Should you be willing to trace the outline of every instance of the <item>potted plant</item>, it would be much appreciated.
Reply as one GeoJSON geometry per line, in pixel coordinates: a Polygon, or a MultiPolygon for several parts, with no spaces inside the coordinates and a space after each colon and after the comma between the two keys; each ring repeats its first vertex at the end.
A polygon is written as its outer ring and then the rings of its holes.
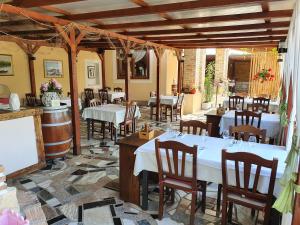
{"type": "Polygon", "coordinates": [[[215,71],[215,61],[211,61],[213,62],[208,63],[206,67],[205,77],[204,86],[204,102],[202,102],[202,109],[205,110],[210,109],[212,104],[213,90],[213,82],[215,71]]]}
{"type": "Polygon", "coordinates": [[[52,100],[59,100],[62,93],[62,88],[61,84],[54,79],[52,79],[49,81],[41,84],[40,90],[42,95],[41,101],[42,100],[43,105],[47,107],[51,107],[52,103],[52,100]]]}
{"type": "Polygon", "coordinates": [[[274,74],[270,74],[272,73],[272,69],[270,68],[268,69],[263,69],[256,74],[254,75],[253,80],[259,80],[260,83],[262,83],[266,81],[273,81],[275,78],[274,74]]]}

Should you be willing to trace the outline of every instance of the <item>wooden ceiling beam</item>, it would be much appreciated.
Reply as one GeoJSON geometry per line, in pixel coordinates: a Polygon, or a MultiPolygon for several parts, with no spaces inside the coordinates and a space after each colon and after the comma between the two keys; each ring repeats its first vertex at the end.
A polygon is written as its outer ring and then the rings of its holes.
{"type": "Polygon", "coordinates": [[[48,15],[43,14],[30,10],[17,7],[9,5],[10,4],[2,4],[1,7],[2,12],[4,12],[17,15],[25,15],[33,19],[43,22],[47,22],[60,25],[62,26],[69,25],[76,26],[78,30],[87,32],[94,33],[112,38],[135,42],[136,44],[145,45],[155,48],[155,47],[166,48],[172,49],[175,50],[174,48],[167,46],[158,44],[151,42],[146,41],[132,37],[127,36],[117,33],[109,31],[104,30],[97,28],[76,23],[69,20],[63,19],[48,15]]]}
{"type": "Polygon", "coordinates": [[[263,41],[261,42],[245,42],[227,43],[210,42],[206,43],[194,43],[196,44],[191,43],[179,44],[173,45],[179,48],[187,46],[195,46],[193,47],[202,46],[242,46],[259,45],[278,45],[279,42],[277,41],[263,41]]]}
{"type": "MultiPolygon", "coordinates": [[[[205,0],[199,0],[195,1],[189,1],[174,3],[163,4],[150,6],[146,8],[138,7],[122,9],[93,12],[77,14],[70,16],[66,16],[65,18],[72,20],[98,19],[107,18],[123,17],[128,16],[133,16],[149,14],[160,13],[164,13],[176,11],[192,10],[200,8],[208,8],[228,6],[237,5],[244,5],[263,2],[263,0],[221,0],[217,1],[205,0]]],[[[271,1],[281,1],[279,0],[268,0],[271,1]]]]}
{"type": "Polygon", "coordinates": [[[85,1],[83,0],[14,0],[11,2],[9,2],[9,4],[20,7],[25,8],[37,7],[51,5],[61,4],[77,2],[81,1],[85,1]]]}
{"type": "Polygon", "coordinates": [[[288,33],[288,29],[284,30],[266,31],[254,32],[232,33],[210,34],[206,34],[186,35],[166,36],[142,37],[138,37],[144,40],[154,41],[165,40],[189,40],[203,38],[207,38],[211,39],[216,38],[223,38],[228,37],[226,38],[245,37],[263,36],[282,35],[287,35],[288,33]]]}
{"type": "Polygon", "coordinates": [[[215,45],[197,46],[180,46],[177,48],[186,49],[196,49],[201,48],[199,49],[212,48],[230,48],[234,49],[247,48],[275,48],[279,45],[275,44],[266,44],[262,45],[215,45]]]}
{"type": "Polygon", "coordinates": [[[259,29],[276,28],[288,28],[290,23],[289,21],[285,21],[283,22],[272,22],[268,24],[263,23],[251,24],[243,25],[223,26],[209,27],[199,28],[179,29],[172,29],[156,30],[140,31],[136,31],[122,32],[121,34],[134,36],[153,35],[177,34],[191,33],[206,32],[230,31],[243,30],[248,30],[255,29],[255,30],[259,29]]]}
{"type": "Polygon", "coordinates": [[[277,10],[279,11],[261,12],[250,13],[240,14],[227,15],[215,16],[202,17],[192,18],[179,19],[160,21],[162,20],[154,21],[141,22],[127,23],[122,23],[103,25],[99,25],[99,28],[104,29],[116,29],[129,28],[150,27],[167,26],[176,25],[199,24],[203,23],[216,22],[221,22],[236,21],[245,20],[262,19],[291,17],[294,10],[277,10]]]}
{"type": "Polygon", "coordinates": [[[192,44],[211,43],[211,42],[222,43],[242,42],[257,41],[262,41],[281,40],[285,40],[286,38],[286,36],[276,36],[272,37],[261,37],[243,38],[225,39],[211,39],[201,40],[177,41],[159,41],[155,42],[158,43],[170,45],[185,44],[185,43],[192,44]]]}

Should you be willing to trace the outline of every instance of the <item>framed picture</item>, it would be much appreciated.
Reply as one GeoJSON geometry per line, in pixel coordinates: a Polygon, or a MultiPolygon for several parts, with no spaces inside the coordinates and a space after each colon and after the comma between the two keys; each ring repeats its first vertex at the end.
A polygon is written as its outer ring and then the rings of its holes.
{"type": "Polygon", "coordinates": [[[44,60],[44,73],[46,78],[59,78],[63,77],[63,64],[61,60],[44,60]]]}
{"type": "Polygon", "coordinates": [[[88,77],[89,79],[93,79],[96,78],[96,67],[94,66],[87,66],[87,71],[88,77]]]}
{"type": "Polygon", "coordinates": [[[0,54],[0,76],[13,76],[13,70],[12,55],[8,55],[0,54]]]}

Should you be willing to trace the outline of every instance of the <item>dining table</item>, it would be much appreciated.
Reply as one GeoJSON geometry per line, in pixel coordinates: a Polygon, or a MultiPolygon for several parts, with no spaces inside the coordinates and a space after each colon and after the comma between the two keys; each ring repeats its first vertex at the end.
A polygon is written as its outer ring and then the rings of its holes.
{"type": "MultiPolygon", "coordinates": [[[[261,121],[260,125],[260,129],[266,129],[266,136],[270,138],[275,138],[279,135],[280,131],[280,115],[278,114],[262,113],[261,121]]],[[[229,130],[230,125],[231,126],[235,126],[235,110],[230,110],[225,113],[222,117],[220,121],[219,128],[220,126],[219,133],[222,134],[225,130],[229,130]]],[[[258,120],[256,117],[254,120],[253,126],[257,126],[258,120]]],[[[238,124],[241,124],[241,120],[238,120],[238,124]]]]}
{"type": "MultiPolygon", "coordinates": [[[[269,111],[274,113],[278,113],[279,109],[279,101],[275,100],[277,101],[271,100],[269,106],[269,111]]],[[[244,110],[247,109],[247,105],[253,103],[253,98],[246,97],[245,99],[244,97],[244,110]]],[[[229,99],[225,99],[223,102],[223,107],[225,108],[229,108],[229,99]]]]}
{"type": "MultiPolygon", "coordinates": [[[[187,134],[172,131],[170,132],[166,132],[157,137],[160,141],[176,141],[191,146],[198,145],[197,156],[197,179],[218,184],[222,184],[222,177],[221,154],[222,150],[225,149],[229,152],[245,152],[252,153],[269,160],[276,158],[278,159],[278,164],[274,192],[274,196],[277,198],[281,190],[281,186],[279,182],[280,178],[283,176],[285,167],[285,160],[288,154],[285,148],[286,147],[273,145],[239,141],[236,142],[231,139],[223,139],[219,138],[187,134]]],[[[134,153],[136,157],[134,167],[134,175],[137,176],[142,175],[142,209],[148,209],[148,186],[147,182],[148,176],[148,172],[158,172],[155,150],[155,140],[153,139],[138,148],[134,153]]],[[[270,170],[262,167],[257,190],[262,193],[268,193],[270,170]]],[[[235,185],[235,166],[233,162],[227,165],[229,169],[228,174],[228,181],[230,185],[235,185]]],[[[186,176],[191,176],[192,172],[192,157],[186,157],[186,176]]],[[[163,167],[166,168],[167,164],[166,154],[162,154],[163,167]]],[[[256,172],[255,167],[252,167],[251,172],[251,179],[254,179],[255,173],[256,172]]],[[[179,154],[179,160],[181,160],[181,156],[179,154]]],[[[242,179],[243,174],[241,174],[242,179]]]]}
{"type": "MultiPolygon", "coordinates": [[[[114,128],[116,129],[120,126],[118,125],[123,122],[125,118],[126,110],[126,106],[121,105],[117,104],[105,104],[100,106],[92,107],[88,107],[83,110],[82,116],[86,121],[87,119],[87,123],[88,141],[90,138],[90,129],[91,121],[94,120],[102,121],[112,123],[114,128]]],[[[141,114],[138,106],[137,106],[135,114],[135,118],[140,118],[141,114]]],[[[115,136],[115,142],[117,139],[117,132],[114,132],[115,136]]]]}
{"type": "Polygon", "coordinates": [[[125,94],[126,96],[125,92],[118,92],[112,91],[108,91],[108,99],[111,103],[112,101],[113,103],[114,99],[118,99],[123,98],[125,99],[125,94]]]}
{"type": "MultiPolygon", "coordinates": [[[[170,96],[162,95],[158,98],[160,98],[160,104],[173,106],[176,105],[178,98],[178,96],[170,96]]],[[[156,98],[156,96],[152,96],[148,101],[148,105],[150,105],[152,103],[156,103],[157,96],[156,98]]]]}

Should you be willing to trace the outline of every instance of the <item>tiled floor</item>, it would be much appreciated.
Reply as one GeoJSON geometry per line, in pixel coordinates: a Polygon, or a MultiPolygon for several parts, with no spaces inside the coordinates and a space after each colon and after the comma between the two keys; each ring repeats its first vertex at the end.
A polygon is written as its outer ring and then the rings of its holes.
{"type": "MultiPolygon", "coordinates": [[[[81,139],[82,143],[82,154],[79,156],[67,155],[66,160],[56,160],[54,165],[49,164],[46,168],[24,177],[15,180],[11,180],[9,184],[18,187],[18,197],[23,200],[21,208],[24,215],[31,219],[31,225],[39,225],[44,224],[38,215],[41,208],[44,213],[48,224],[63,225],[67,224],[72,225],[78,224],[91,225],[153,225],[157,224],[162,225],[167,225],[188,224],[189,220],[190,195],[180,191],[176,191],[176,200],[174,204],[166,204],[164,219],[160,221],[155,220],[157,214],[158,202],[158,191],[157,186],[152,186],[149,197],[150,201],[149,206],[149,211],[144,212],[137,206],[123,202],[118,198],[119,194],[118,190],[119,186],[118,180],[119,170],[118,158],[119,154],[117,145],[109,139],[103,140],[100,148],[100,139],[95,136],[92,140],[87,140],[86,129],[86,124],[82,120],[82,135],[81,139]]],[[[216,214],[216,184],[211,184],[208,188],[208,194],[206,214],[202,214],[198,209],[195,224],[219,224],[220,219],[216,214]]],[[[178,122],[169,123],[151,121],[151,126],[161,129],[165,129],[171,126],[174,129],[178,129],[178,122]]],[[[240,210],[234,217],[239,214],[238,221],[243,221],[243,225],[252,223],[249,211],[240,210]]],[[[138,127],[139,129],[145,121],[149,122],[149,112],[147,107],[141,107],[143,117],[139,120],[138,127]]],[[[187,119],[205,119],[202,112],[198,114],[186,116],[187,119]]]]}

